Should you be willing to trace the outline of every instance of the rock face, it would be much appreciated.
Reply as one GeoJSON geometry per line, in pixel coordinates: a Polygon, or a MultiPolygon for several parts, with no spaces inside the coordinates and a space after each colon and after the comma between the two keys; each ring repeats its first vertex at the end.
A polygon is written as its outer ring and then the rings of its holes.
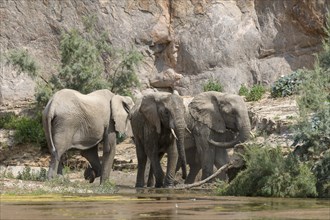
{"type": "Polygon", "coordinates": [[[218,79],[224,87],[225,91],[237,93],[241,84],[251,85],[255,83],[271,84],[281,75],[286,75],[301,67],[311,68],[315,59],[314,54],[320,51],[322,39],[325,35],[324,30],[326,11],[330,4],[329,0],[310,1],[306,0],[275,1],[269,0],[164,0],[158,1],[132,0],[60,0],[0,0],[0,39],[1,55],[0,104],[6,104],[33,98],[35,83],[24,74],[17,76],[10,67],[4,63],[3,55],[13,49],[25,49],[37,62],[40,74],[46,78],[57,73],[57,68],[60,64],[59,43],[61,32],[74,28],[82,29],[84,15],[96,15],[98,19],[97,30],[109,32],[108,36],[114,47],[126,49],[137,48],[144,56],[144,60],[137,70],[143,88],[155,86],[166,87],[177,90],[182,95],[191,95],[201,92],[204,83],[211,78],[218,79]],[[167,78],[163,74],[169,72],[181,77],[167,78]],[[166,81],[161,83],[162,77],[166,81]]]}

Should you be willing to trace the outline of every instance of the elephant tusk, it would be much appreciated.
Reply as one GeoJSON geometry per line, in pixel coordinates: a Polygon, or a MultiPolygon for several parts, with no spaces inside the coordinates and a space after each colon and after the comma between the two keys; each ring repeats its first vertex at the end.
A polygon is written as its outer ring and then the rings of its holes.
{"type": "Polygon", "coordinates": [[[173,129],[171,127],[171,131],[176,140],[178,140],[178,139],[173,129]]]}
{"type": "Polygon", "coordinates": [[[191,135],[191,132],[187,126],[186,129],[191,135]]]}

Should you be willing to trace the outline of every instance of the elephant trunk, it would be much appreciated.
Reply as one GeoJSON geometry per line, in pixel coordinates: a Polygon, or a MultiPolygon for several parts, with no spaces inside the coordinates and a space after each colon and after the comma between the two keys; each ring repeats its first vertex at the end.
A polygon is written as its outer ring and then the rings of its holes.
{"type": "Polygon", "coordinates": [[[174,129],[175,136],[176,138],[178,154],[178,160],[180,164],[182,171],[182,178],[185,179],[187,175],[186,164],[186,159],[184,145],[185,131],[186,125],[184,121],[184,120],[181,119],[176,121],[176,125],[174,129]]]}
{"type": "Polygon", "coordinates": [[[245,141],[250,137],[250,133],[251,129],[250,123],[248,123],[244,125],[239,127],[238,135],[231,141],[225,142],[227,141],[221,142],[220,142],[213,140],[209,139],[208,142],[213,145],[219,147],[227,149],[230,148],[234,147],[237,144],[241,143],[245,141]]]}

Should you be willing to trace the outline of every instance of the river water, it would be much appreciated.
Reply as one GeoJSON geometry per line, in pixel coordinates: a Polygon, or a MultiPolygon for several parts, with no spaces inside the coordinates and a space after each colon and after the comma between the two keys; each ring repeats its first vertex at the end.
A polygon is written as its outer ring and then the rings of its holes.
{"type": "Polygon", "coordinates": [[[57,195],[41,195],[1,196],[1,220],[8,219],[115,219],[158,219],[156,220],[166,219],[233,219],[330,219],[330,199],[300,199],[278,198],[236,197],[231,197],[215,196],[211,191],[197,190],[160,190],[150,189],[138,190],[131,188],[122,188],[115,194],[103,195],[57,195]]]}

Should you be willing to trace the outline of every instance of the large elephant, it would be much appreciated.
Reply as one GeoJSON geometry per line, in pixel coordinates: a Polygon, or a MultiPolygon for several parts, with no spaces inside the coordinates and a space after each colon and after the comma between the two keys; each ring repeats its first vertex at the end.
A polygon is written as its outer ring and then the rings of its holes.
{"type": "Polygon", "coordinates": [[[212,91],[200,93],[192,99],[186,102],[187,113],[185,121],[190,132],[186,132],[185,147],[187,160],[190,170],[185,182],[190,183],[194,182],[196,176],[202,168],[202,180],[213,174],[214,165],[218,168],[228,162],[228,156],[227,149],[233,147],[237,144],[245,141],[249,138],[251,127],[248,115],[248,111],[243,98],[237,95],[212,91]]]}
{"type": "Polygon", "coordinates": [[[146,95],[133,107],[131,118],[132,129],[136,146],[136,150],[138,162],[138,169],[136,183],[136,187],[144,187],[145,183],[145,171],[147,160],[149,158],[151,165],[151,171],[155,176],[156,181],[155,186],[158,187],[170,187],[174,186],[174,181],[177,162],[180,157],[183,178],[186,176],[186,163],[184,147],[184,139],[186,127],[186,124],[184,120],[185,112],[182,97],[176,94],[161,92],[154,92],[146,95]],[[167,152],[167,169],[165,178],[160,162],[161,157],[167,152]]]}
{"type": "Polygon", "coordinates": [[[70,89],[64,89],[55,93],[51,100],[47,104],[43,112],[43,125],[49,149],[51,153],[51,160],[48,173],[48,178],[51,179],[58,173],[62,173],[62,168],[60,164],[61,156],[69,149],[74,148],[82,150],[81,153],[89,162],[91,166],[89,173],[85,178],[89,178],[92,183],[95,177],[101,176],[101,183],[108,179],[110,174],[115,154],[116,140],[116,132],[131,134],[131,130],[130,123],[128,119],[129,111],[134,104],[130,97],[116,95],[107,89],[95,91],[89,94],[85,95],[70,89]],[[103,143],[103,158],[101,166],[97,151],[97,147],[99,143],[103,143]]]}

